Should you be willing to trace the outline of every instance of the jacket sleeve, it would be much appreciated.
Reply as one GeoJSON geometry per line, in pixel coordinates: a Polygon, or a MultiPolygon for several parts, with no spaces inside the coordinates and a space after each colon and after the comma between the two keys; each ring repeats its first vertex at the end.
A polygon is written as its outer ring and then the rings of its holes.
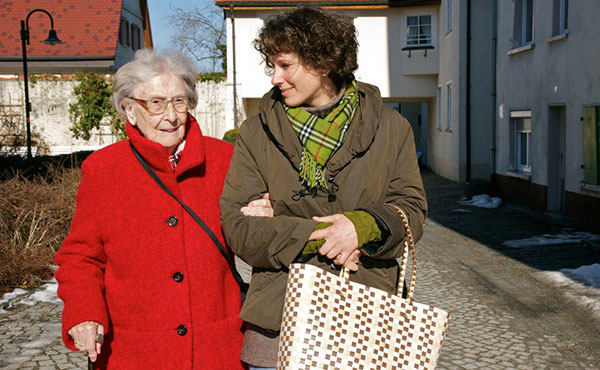
{"type": "Polygon", "coordinates": [[[421,238],[423,231],[423,226],[427,213],[427,203],[418,164],[415,145],[411,126],[405,118],[400,116],[400,123],[393,122],[400,131],[393,134],[398,136],[398,147],[392,169],[392,174],[384,203],[375,203],[362,207],[373,215],[379,223],[383,222],[390,231],[388,239],[379,249],[363,249],[370,257],[380,259],[395,259],[401,257],[404,238],[406,231],[401,218],[395,209],[386,203],[392,203],[401,208],[407,215],[415,243],[421,238]]]}
{"type": "Polygon", "coordinates": [[[107,260],[99,231],[99,218],[102,213],[101,184],[88,160],[82,165],[82,180],[78,189],[76,199],[76,210],[69,234],[63,243],[61,249],[55,254],[55,260],[59,267],[55,274],[58,285],[58,295],[64,302],[62,318],[62,335],[65,345],[72,350],[76,350],[74,343],[68,332],[74,325],[86,321],[95,321],[103,325],[105,329],[105,333],[109,331],[108,324],[108,315],[104,295],[104,271],[107,260]]]}
{"type": "Polygon", "coordinates": [[[260,158],[261,150],[253,150],[247,145],[249,136],[259,133],[251,133],[245,123],[240,129],[236,142],[232,158],[220,201],[221,221],[223,230],[228,244],[235,254],[251,266],[261,268],[287,268],[301,252],[318,222],[306,218],[278,215],[271,217],[256,217],[244,216],[239,209],[251,201],[259,198],[268,191],[268,186],[260,169],[266,167],[269,163],[262,163],[260,158]]]}

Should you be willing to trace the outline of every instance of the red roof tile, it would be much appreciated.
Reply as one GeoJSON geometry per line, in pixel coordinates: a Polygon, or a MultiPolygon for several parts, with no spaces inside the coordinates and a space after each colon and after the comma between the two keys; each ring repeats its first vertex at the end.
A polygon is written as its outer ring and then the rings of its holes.
{"type": "Polygon", "coordinates": [[[25,19],[30,11],[37,8],[42,8],[46,10],[52,15],[57,36],[66,43],[52,46],[41,42],[47,38],[50,27],[50,20],[47,15],[42,12],[35,12],[29,19],[30,43],[27,47],[27,57],[114,57],[116,53],[122,0],[1,0],[0,5],[0,57],[21,57],[20,21],[25,19]]]}

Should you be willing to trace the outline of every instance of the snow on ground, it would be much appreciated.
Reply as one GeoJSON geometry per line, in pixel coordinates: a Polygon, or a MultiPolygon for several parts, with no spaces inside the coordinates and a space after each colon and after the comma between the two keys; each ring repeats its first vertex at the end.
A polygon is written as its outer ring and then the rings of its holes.
{"type": "Polygon", "coordinates": [[[502,199],[495,197],[491,197],[486,194],[477,195],[473,196],[471,200],[462,200],[457,202],[462,205],[467,205],[474,206],[482,208],[498,208],[502,203],[502,199]]]}
{"type": "Polygon", "coordinates": [[[575,303],[588,309],[596,318],[600,320],[600,264],[585,265],[575,269],[563,269],[559,271],[547,271],[536,273],[537,277],[543,280],[548,281],[553,285],[562,290],[566,298],[575,303]]]}
{"type": "MultiPolygon", "coordinates": [[[[5,305],[11,306],[17,304],[34,305],[39,302],[60,303],[61,301],[57,296],[57,291],[58,285],[55,279],[53,278],[43,285],[37,288],[33,291],[30,291],[22,289],[16,289],[12,292],[6,293],[0,298],[0,307],[5,305]]],[[[0,308],[0,314],[4,311],[0,308]]]]}
{"type": "Polygon", "coordinates": [[[579,244],[585,241],[595,242],[600,241],[600,235],[598,235],[586,232],[580,232],[574,231],[572,232],[564,232],[560,234],[547,234],[540,236],[536,236],[529,238],[517,240],[510,240],[503,243],[504,246],[512,248],[518,248],[532,246],[566,244],[579,244]]]}
{"type": "Polygon", "coordinates": [[[472,213],[472,211],[467,209],[461,208],[456,208],[458,209],[454,209],[453,211],[459,213],[472,213]]]}

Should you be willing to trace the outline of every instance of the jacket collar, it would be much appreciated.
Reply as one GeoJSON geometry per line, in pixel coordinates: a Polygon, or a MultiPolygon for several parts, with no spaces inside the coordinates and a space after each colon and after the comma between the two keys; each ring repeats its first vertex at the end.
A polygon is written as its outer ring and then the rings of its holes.
{"type": "MultiPolygon", "coordinates": [[[[128,121],[126,124],[126,132],[130,141],[136,149],[141,155],[156,171],[169,173],[173,173],[169,161],[170,154],[167,149],[160,144],[152,141],[143,136],[137,127],[133,126],[128,121]]],[[[204,146],[204,142],[200,127],[195,119],[192,115],[188,114],[188,121],[186,124],[186,130],[184,139],[186,140],[185,148],[181,154],[181,158],[174,173],[177,177],[178,176],[191,169],[199,166],[203,164],[205,159],[204,146]]]]}
{"type": "MultiPolygon", "coordinates": [[[[342,146],[327,162],[326,167],[330,176],[335,176],[355,157],[366,151],[373,141],[381,120],[383,109],[383,104],[378,87],[358,81],[359,105],[342,146]]],[[[300,163],[302,148],[301,144],[296,134],[293,130],[280,101],[280,91],[275,87],[261,98],[260,109],[260,116],[263,127],[267,133],[296,169],[298,169],[300,163]]]]}

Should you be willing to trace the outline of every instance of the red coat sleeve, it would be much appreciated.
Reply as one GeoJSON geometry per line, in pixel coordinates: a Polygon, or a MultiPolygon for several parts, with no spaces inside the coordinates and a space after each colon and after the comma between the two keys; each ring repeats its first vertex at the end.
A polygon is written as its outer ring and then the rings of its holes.
{"type": "Polygon", "coordinates": [[[95,167],[90,158],[83,163],[82,170],[82,180],[78,189],[76,199],[76,210],[69,234],[64,241],[61,249],[56,253],[55,260],[59,267],[55,274],[58,285],[58,296],[65,302],[62,317],[62,334],[65,345],[72,350],[76,350],[73,341],[67,331],[75,325],[85,321],[96,321],[103,325],[108,333],[108,314],[104,296],[104,272],[107,259],[105,254],[100,232],[100,218],[102,214],[102,180],[98,173],[99,168],[95,167]]]}

